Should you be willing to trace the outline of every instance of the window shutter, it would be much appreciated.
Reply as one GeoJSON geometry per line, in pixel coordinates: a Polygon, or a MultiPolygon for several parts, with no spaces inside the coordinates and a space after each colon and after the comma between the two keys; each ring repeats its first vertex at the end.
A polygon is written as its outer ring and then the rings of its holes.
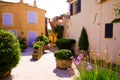
{"type": "Polygon", "coordinates": [[[73,15],[73,4],[74,3],[70,4],[70,15],[73,15]]]}
{"type": "Polygon", "coordinates": [[[105,38],[112,38],[113,36],[113,24],[111,23],[107,24],[105,24],[105,38]]]}
{"type": "Polygon", "coordinates": [[[77,12],[80,12],[81,10],[81,0],[78,0],[77,8],[77,12]]]}
{"type": "Polygon", "coordinates": [[[12,14],[6,13],[4,13],[3,18],[3,25],[8,26],[12,26],[13,21],[12,23],[13,20],[12,19],[12,14]]]}
{"type": "Polygon", "coordinates": [[[30,11],[29,13],[28,11],[28,23],[32,24],[36,24],[37,22],[37,13],[35,12],[30,11]]]}

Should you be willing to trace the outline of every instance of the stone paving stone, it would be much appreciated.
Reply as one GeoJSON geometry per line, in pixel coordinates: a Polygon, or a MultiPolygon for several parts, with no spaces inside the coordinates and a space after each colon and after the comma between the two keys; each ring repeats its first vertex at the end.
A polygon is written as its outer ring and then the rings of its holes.
{"type": "Polygon", "coordinates": [[[46,54],[43,55],[38,61],[34,61],[32,58],[32,54],[31,56],[33,50],[30,48],[29,48],[26,50],[27,51],[22,53],[22,57],[19,64],[12,70],[12,72],[11,77],[10,75],[8,79],[5,80],[72,80],[72,75],[66,70],[62,70],[56,69],[56,64],[53,52],[47,51],[46,54]]]}

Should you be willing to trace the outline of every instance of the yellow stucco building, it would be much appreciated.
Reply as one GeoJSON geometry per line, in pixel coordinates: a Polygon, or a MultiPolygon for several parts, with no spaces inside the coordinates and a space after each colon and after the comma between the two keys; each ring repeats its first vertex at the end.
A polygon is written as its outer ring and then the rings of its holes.
{"type": "Polygon", "coordinates": [[[36,2],[37,1],[34,1],[34,5],[32,6],[31,6],[27,4],[23,3],[23,0],[19,0],[21,1],[19,3],[15,3],[9,2],[0,1],[0,28],[4,29],[5,30],[10,30],[18,37],[22,37],[26,39],[26,44],[27,42],[28,46],[32,46],[35,41],[36,37],[41,35],[41,34],[45,35],[45,30],[46,22],[45,15],[46,11],[42,9],[38,8],[37,9],[36,2]]]}

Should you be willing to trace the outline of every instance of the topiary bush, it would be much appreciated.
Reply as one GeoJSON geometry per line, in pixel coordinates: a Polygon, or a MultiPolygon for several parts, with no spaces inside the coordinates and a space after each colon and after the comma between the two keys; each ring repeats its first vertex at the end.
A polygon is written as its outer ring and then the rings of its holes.
{"type": "Polygon", "coordinates": [[[67,49],[71,50],[72,47],[75,42],[75,40],[73,39],[58,39],[56,42],[57,47],[60,49],[67,49]]]}
{"type": "Polygon", "coordinates": [[[16,66],[19,62],[21,53],[20,46],[18,39],[15,37],[13,33],[9,31],[5,31],[1,29],[0,30],[0,74],[5,73],[3,72],[9,71],[16,66]]]}
{"type": "Polygon", "coordinates": [[[36,39],[36,41],[44,41],[45,43],[46,46],[49,42],[49,40],[47,36],[38,36],[36,39]]]}
{"type": "Polygon", "coordinates": [[[33,46],[34,49],[38,49],[45,45],[45,42],[43,41],[37,41],[33,46]]]}
{"type": "Polygon", "coordinates": [[[72,55],[72,52],[70,50],[66,49],[62,49],[57,51],[54,53],[54,56],[58,59],[70,60],[72,55]]]}
{"type": "Polygon", "coordinates": [[[40,47],[40,45],[34,44],[33,47],[35,49],[39,49],[40,47]]]}
{"type": "Polygon", "coordinates": [[[89,47],[88,36],[85,28],[83,27],[80,38],[79,37],[78,47],[79,45],[79,50],[88,50],[89,47]]]}

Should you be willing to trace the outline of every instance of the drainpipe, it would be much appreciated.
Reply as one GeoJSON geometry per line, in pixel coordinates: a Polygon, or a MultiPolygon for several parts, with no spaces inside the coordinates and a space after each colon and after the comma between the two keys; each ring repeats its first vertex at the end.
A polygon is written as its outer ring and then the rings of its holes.
{"type": "Polygon", "coordinates": [[[102,3],[100,3],[100,54],[102,51],[102,3]]]}

